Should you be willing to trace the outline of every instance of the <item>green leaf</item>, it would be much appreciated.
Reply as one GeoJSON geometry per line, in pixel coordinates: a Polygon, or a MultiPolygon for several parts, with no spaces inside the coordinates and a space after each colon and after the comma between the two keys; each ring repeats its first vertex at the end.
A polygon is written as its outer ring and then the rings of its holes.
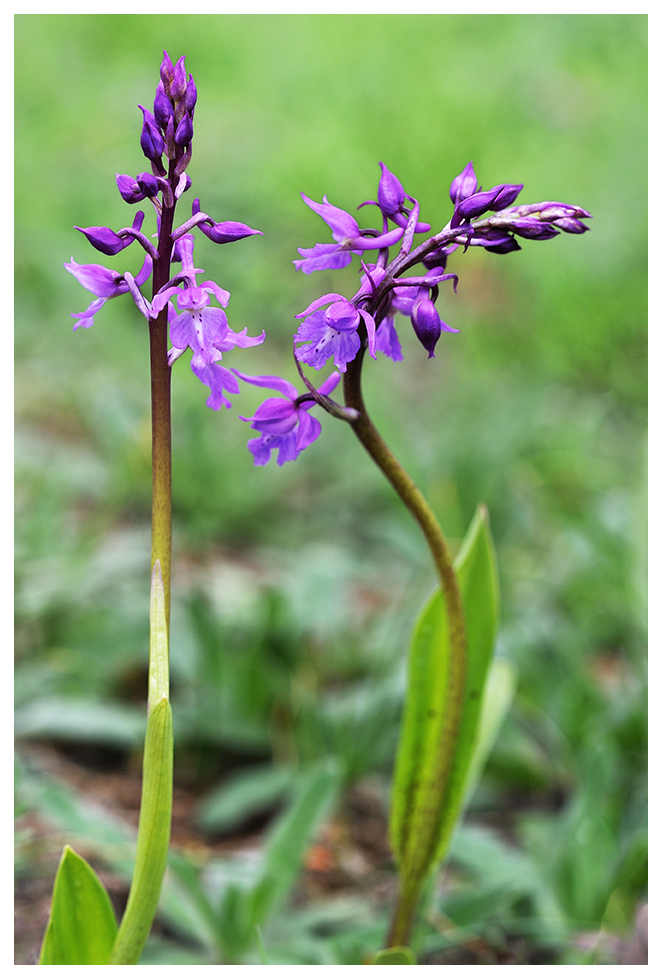
{"type": "Polygon", "coordinates": [[[288,766],[280,766],[264,765],[240,772],[211,793],[201,802],[196,815],[196,823],[204,830],[218,832],[235,826],[250,816],[279,802],[284,793],[290,788],[294,780],[294,770],[288,766]]]}
{"type": "Polygon", "coordinates": [[[342,782],[342,772],[336,760],[329,757],[301,776],[291,804],[276,824],[267,842],[263,872],[253,894],[253,922],[263,925],[267,919],[286,898],[294,884],[299,873],[305,851],[315,831],[337,799],[342,782]]]}
{"type": "Polygon", "coordinates": [[[149,715],[145,745],[141,805],[134,872],[128,901],[113,950],[110,964],[137,964],[156,912],[166,865],[170,831],[172,803],[173,735],[171,706],[165,696],[153,706],[149,715]]]}
{"type": "Polygon", "coordinates": [[[396,946],[382,950],[376,953],[373,964],[417,965],[417,961],[411,949],[405,946],[396,946]]]}
{"type": "Polygon", "coordinates": [[[106,965],[118,930],[112,905],[106,889],[91,866],[69,846],[65,846],[55,879],[50,916],[42,946],[39,965],[106,965]]]}
{"type": "Polygon", "coordinates": [[[461,721],[455,743],[444,743],[441,736],[447,707],[449,664],[447,617],[442,593],[438,589],[426,605],[414,628],[410,653],[408,686],[394,782],[390,826],[391,843],[402,876],[413,890],[417,889],[428,872],[445,854],[466,793],[472,760],[476,748],[484,689],[493,654],[498,622],[498,587],[495,557],[486,507],[479,506],[455,563],[464,606],[467,645],[465,686],[461,721]],[[448,769],[448,778],[440,781],[438,773],[448,769]]]}
{"type": "Polygon", "coordinates": [[[517,682],[517,671],[511,662],[502,658],[497,658],[492,662],[485,687],[477,734],[477,741],[467,776],[464,794],[463,806],[466,806],[478,782],[483,769],[493,747],[502,724],[511,706],[515,693],[517,682]]]}

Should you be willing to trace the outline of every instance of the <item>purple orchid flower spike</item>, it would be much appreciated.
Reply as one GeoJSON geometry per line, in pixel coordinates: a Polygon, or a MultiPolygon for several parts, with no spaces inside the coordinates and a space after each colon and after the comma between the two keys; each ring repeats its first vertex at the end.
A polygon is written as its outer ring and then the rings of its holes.
{"type": "MultiPolygon", "coordinates": [[[[233,369],[233,373],[243,381],[280,392],[281,397],[267,399],[257,410],[253,417],[241,419],[251,423],[251,428],[261,433],[259,437],[249,440],[248,447],[253,455],[255,465],[262,466],[269,462],[272,451],[278,451],[277,463],[280,467],[286,462],[295,460],[301,452],[317,439],[321,431],[321,424],[317,418],[308,413],[316,403],[312,394],[308,393],[299,396],[294,385],[282,378],[270,375],[250,376],[233,369]]],[[[320,394],[329,395],[340,381],[340,373],[334,372],[317,388],[320,394]]]]}
{"type": "Polygon", "coordinates": [[[334,293],[329,293],[312,302],[297,318],[307,317],[299,328],[293,340],[304,342],[306,345],[297,349],[295,355],[300,362],[307,363],[316,370],[320,370],[330,357],[334,357],[334,363],[338,370],[345,373],[348,363],[354,359],[360,348],[361,341],[357,331],[363,320],[368,337],[368,351],[374,359],[376,347],[376,326],[373,317],[363,309],[358,308],[341,295],[334,293]],[[330,303],[329,309],[324,310],[320,307],[330,303]]]}
{"type": "Polygon", "coordinates": [[[296,268],[307,274],[319,270],[343,268],[350,263],[352,254],[360,255],[364,251],[389,247],[399,241],[405,229],[397,228],[383,234],[372,237],[363,235],[355,218],[348,213],[329,203],[325,195],[321,204],[315,202],[302,193],[303,200],[309,207],[322,217],[331,229],[335,244],[316,244],[312,249],[298,248],[299,253],[304,257],[293,262],[296,268]]]}

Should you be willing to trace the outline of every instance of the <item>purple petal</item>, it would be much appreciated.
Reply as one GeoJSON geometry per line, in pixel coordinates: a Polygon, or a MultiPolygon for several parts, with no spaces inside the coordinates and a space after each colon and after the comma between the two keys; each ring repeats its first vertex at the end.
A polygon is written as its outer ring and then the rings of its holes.
{"type": "Polygon", "coordinates": [[[220,305],[225,308],[229,304],[231,293],[222,288],[212,281],[204,281],[201,287],[209,292],[214,294],[220,305]]]}
{"type": "Polygon", "coordinates": [[[312,249],[298,248],[299,253],[305,258],[298,260],[294,260],[293,263],[297,269],[307,274],[317,271],[329,269],[340,269],[351,263],[351,252],[339,245],[318,243],[312,249]]]}
{"type": "Polygon", "coordinates": [[[356,249],[367,250],[378,249],[388,247],[398,242],[402,237],[404,233],[404,228],[397,227],[386,233],[377,237],[372,238],[359,236],[352,239],[352,247],[356,249]]]}
{"type": "Polygon", "coordinates": [[[73,330],[75,331],[79,328],[90,328],[93,324],[94,317],[108,299],[104,298],[98,298],[93,301],[87,309],[87,310],[81,313],[72,314],[70,315],[78,320],[74,325],[73,330]]]}
{"type": "Polygon", "coordinates": [[[278,391],[291,400],[296,399],[298,392],[294,385],[285,379],[272,375],[268,375],[250,376],[232,368],[232,372],[242,380],[259,387],[263,387],[278,391]]]}
{"type": "Polygon", "coordinates": [[[377,328],[375,348],[396,362],[403,360],[403,356],[401,346],[394,323],[394,317],[386,317],[377,328]]]}
{"type": "Polygon", "coordinates": [[[266,434],[283,435],[294,429],[298,422],[298,412],[291,400],[279,398],[269,398],[259,406],[254,416],[243,419],[252,422],[251,427],[266,434]]]}
{"type": "Polygon", "coordinates": [[[98,297],[110,298],[128,292],[128,287],[119,273],[96,264],[80,265],[72,258],[70,263],[64,263],[64,268],[73,275],[83,287],[98,297]]]}
{"type": "Polygon", "coordinates": [[[350,214],[335,206],[330,204],[325,195],[322,204],[318,204],[302,193],[302,199],[311,209],[321,216],[331,229],[334,239],[339,242],[357,236],[359,232],[359,227],[357,222],[350,214]]]}
{"type": "Polygon", "coordinates": [[[321,424],[319,420],[305,411],[299,411],[299,425],[297,433],[296,448],[298,452],[302,451],[315,441],[319,436],[321,432],[321,424]]]}
{"type": "Polygon", "coordinates": [[[277,447],[274,443],[274,438],[266,436],[250,439],[247,444],[248,448],[254,456],[254,465],[259,466],[266,465],[270,460],[272,449],[277,447]]]}
{"type": "Polygon", "coordinates": [[[191,369],[202,382],[210,388],[211,393],[206,403],[208,407],[217,410],[222,406],[229,408],[232,404],[223,394],[223,388],[234,393],[239,393],[239,385],[230,371],[218,364],[214,363],[199,367],[194,364],[192,359],[191,369]]]}
{"type": "Polygon", "coordinates": [[[296,314],[296,318],[301,318],[306,316],[322,306],[335,301],[344,301],[345,297],[339,294],[334,293],[330,293],[322,296],[318,299],[314,301],[300,314],[296,314]]]}

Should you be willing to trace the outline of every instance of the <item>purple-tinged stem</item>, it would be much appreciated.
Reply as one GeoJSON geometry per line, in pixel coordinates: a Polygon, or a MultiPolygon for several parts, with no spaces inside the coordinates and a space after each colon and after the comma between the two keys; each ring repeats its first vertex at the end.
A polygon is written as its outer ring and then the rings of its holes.
{"type": "MultiPolygon", "coordinates": [[[[349,422],[361,443],[389,481],[420,527],[429,546],[443,593],[447,610],[450,653],[448,709],[442,734],[444,741],[454,743],[460,726],[466,673],[466,644],[464,615],[460,589],[453,565],[453,559],[443,532],[432,510],[417,486],[392,453],[373,424],[366,409],[361,388],[361,374],[365,348],[365,341],[355,359],[348,366],[344,381],[345,406],[359,412],[357,419],[349,422]]],[[[408,945],[415,913],[426,876],[400,873],[399,891],[385,947],[408,945]]],[[[439,779],[447,779],[449,772],[439,772],[439,779]]],[[[452,759],[452,752],[447,753],[449,767],[452,759]]]]}

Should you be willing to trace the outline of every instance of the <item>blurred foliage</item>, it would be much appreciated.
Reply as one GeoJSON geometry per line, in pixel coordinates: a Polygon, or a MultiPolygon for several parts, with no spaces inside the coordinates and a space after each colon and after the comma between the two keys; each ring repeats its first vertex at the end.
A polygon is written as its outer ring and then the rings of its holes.
{"type": "MultiPolygon", "coordinates": [[[[105,306],[92,329],[72,335],[69,313],[85,308],[89,297],[62,267],[63,261],[102,262],[72,225],[127,224],[133,212],[118,197],[113,174],[141,172],[139,103],[150,104],[163,48],[185,55],[199,91],[191,178],[204,211],[262,229],[265,237],[219,248],[202,239],[196,260],[231,293],[230,326],[268,333],[264,346],[227,355],[228,366],[297,378],[290,358],[294,315],[324,291],[354,292],[356,267],[307,277],[293,270],[297,246],[310,246],[324,234],[319,219],[300,202],[300,191],[349,210],[375,194],[382,159],[421,203],[421,217],[439,228],[450,217],[449,182],[472,158],[480,183],[524,182],[523,201],[568,200],[592,211],[591,234],[524,243],[521,252],[503,257],[474,250],[449,262],[461,283],[439,297],[441,316],[462,333],[444,337],[430,362],[409,330],[401,329],[405,361],[367,364],[366,399],[385,438],[428,496],[452,540],[461,540],[478,501],[488,505],[499,558],[503,603],[500,651],[515,661],[520,677],[516,700],[475,796],[468,821],[497,822],[511,843],[486,833],[454,851],[455,875],[435,897],[419,938],[419,957],[477,935],[496,946],[508,936],[521,936],[533,961],[572,961],[571,933],[629,921],[646,888],[645,803],[646,18],[638,15],[278,16],[18,15],[16,24],[16,220],[17,724],[20,737],[105,746],[127,753],[141,742],[148,630],[150,463],[148,357],[144,322],[126,296],[105,306]]],[[[347,779],[389,774],[397,739],[408,631],[434,583],[428,555],[410,520],[343,423],[324,417],[322,438],[294,464],[253,469],[245,422],[264,395],[245,389],[227,413],[205,408],[206,391],[181,360],[173,373],[175,572],[173,587],[173,696],[178,776],[213,800],[228,778],[271,763],[282,774],[333,755],[347,779]]],[[[353,962],[380,946],[384,920],[331,904],[293,910],[264,938],[269,961],[353,962]]],[[[226,826],[289,796],[288,779],[275,775],[270,794],[258,779],[220,810],[226,826]]],[[[135,245],[106,264],[136,272],[141,260],[135,245]]],[[[183,961],[166,942],[150,961],[183,961]]],[[[73,811],[60,805],[62,825],[73,811]]]]}

